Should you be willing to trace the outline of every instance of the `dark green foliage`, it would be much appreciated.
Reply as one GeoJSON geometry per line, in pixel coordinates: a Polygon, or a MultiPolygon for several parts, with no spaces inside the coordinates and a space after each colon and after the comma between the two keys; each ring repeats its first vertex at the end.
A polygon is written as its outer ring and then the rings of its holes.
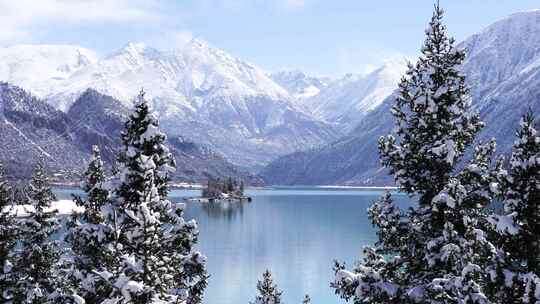
{"type": "Polygon", "coordinates": [[[78,196],[73,197],[76,205],[85,209],[82,213],[74,213],[71,220],[68,224],[69,230],[66,237],[66,242],[70,246],[73,257],[70,269],[66,271],[69,278],[69,285],[74,297],[82,297],[87,304],[100,303],[112,292],[112,287],[108,281],[103,279],[98,273],[110,272],[117,259],[113,244],[114,240],[113,215],[103,208],[109,203],[109,192],[105,187],[106,177],[98,146],[93,147],[93,156],[84,175],[83,189],[87,195],[84,199],[78,196]]]}
{"type": "Polygon", "coordinates": [[[14,303],[55,303],[60,290],[58,273],[56,269],[60,256],[60,248],[58,242],[52,239],[53,234],[57,233],[59,229],[59,224],[56,210],[51,210],[51,203],[56,199],[49,185],[42,161],[37,166],[33,177],[26,191],[27,197],[27,216],[20,220],[21,237],[20,242],[20,251],[15,266],[17,278],[17,284],[14,296],[14,303]]]}
{"type": "Polygon", "coordinates": [[[437,6],[426,34],[426,38],[422,51],[422,55],[414,66],[410,64],[409,69],[399,85],[399,95],[392,110],[396,123],[398,140],[392,135],[380,139],[379,148],[383,165],[390,169],[402,191],[412,195],[420,195],[419,200],[421,205],[430,205],[431,201],[446,185],[451,176],[454,166],[461,158],[467,146],[473,142],[475,135],[483,125],[476,113],[472,113],[469,109],[471,101],[464,77],[458,70],[465,57],[465,53],[457,49],[452,38],[448,38],[443,22],[443,10],[437,6]]]}
{"type": "Polygon", "coordinates": [[[141,155],[148,158],[144,162],[152,161],[155,168],[151,169],[152,173],[156,173],[152,177],[152,183],[157,189],[160,196],[166,197],[168,190],[167,183],[169,179],[169,173],[174,170],[174,161],[167,147],[164,145],[166,137],[163,133],[159,132],[157,119],[150,111],[147,103],[144,99],[144,92],[141,92],[139,99],[135,106],[134,112],[129,117],[125,125],[125,129],[122,133],[122,139],[124,146],[124,152],[120,154],[119,163],[127,168],[128,170],[123,178],[130,181],[127,183],[122,183],[117,192],[121,196],[127,201],[139,202],[146,199],[145,194],[138,191],[148,186],[148,177],[140,174],[148,169],[144,167],[145,163],[140,160],[141,155]]]}
{"type": "Polygon", "coordinates": [[[517,136],[510,161],[510,169],[507,171],[501,168],[498,173],[501,186],[501,199],[503,200],[504,210],[502,215],[495,215],[492,219],[495,234],[494,241],[498,248],[498,253],[490,270],[493,274],[489,290],[489,295],[495,302],[508,304],[527,303],[535,303],[540,301],[540,136],[537,125],[535,126],[533,113],[530,111],[522,118],[521,127],[517,132],[517,136]]]}
{"type": "Polygon", "coordinates": [[[256,297],[254,302],[251,302],[251,304],[281,304],[281,298],[282,292],[278,290],[277,285],[273,281],[272,276],[269,270],[266,270],[263,274],[263,281],[258,281],[257,285],[257,289],[258,293],[256,297]]]}
{"type": "Polygon", "coordinates": [[[5,303],[11,298],[15,282],[13,270],[14,254],[14,249],[18,235],[18,231],[12,209],[13,201],[13,197],[11,188],[4,175],[3,167],[0,163],[0,292],[0,303],[5,303]]]}
{"type": "Polygon", "coordinates": [[[386,194],[368,210],[369,215],[378,232],[379,239],[375,246],[364,248],[364,259],[351,271],[346,270],[344,265],[338,263],[335,268],[336,278],[332,285],[340,297],[353,300],[356,304],[449,303],[484,304],[488,302],[481,289],[487,277],[481,266],[489,260],[493,250],[482,229],[485,222],[481,208],[491,201],[493,194],[489,186],[494,179],[490,169],[494,143],[478,146],[473,160],[457,173],[457,165],[483,125],[478,115],[470,110],[471,101],[464,77],[458,70],[466,55],[455,47],[454,40],[448,37],[443,22],[443,12],[437,3],[428,29],[421,56],[415,65],[409,65],[409,69],[399,85],[399,93],[392,111],[396,124],[396,136],[390,135],[379,140],[379,149],[383,166],[389,169],[401,191],[418,200],[418,207],[411,208],[405,212],[395,206],[390,195],[386,194]]]}
{"type": "Polygon", "coordinates": [[[208,180],[207,185],[202,191],[202,196],[206,198],[223,198],[224,194],[229,196],[236,197],[242,197],[244,194],[244,185],[243,181],[239,181],[230,177],[224,180],[216,179],[212,179],[208,180]]]}
{"type": "Polygon", "coordinates": [[[119,158],[119,183],[114,192],[113,202],[109,205],[115,214],[115,248],[119,261],[114,274],[109,280],[115,288],[109,299],[121,298],[129,303],[142,304],[161,301],[175,303],[184,301],[188,304],[197,304],[202,302],[202,295],[207,283],[207,277],[204,256],[193,250],[198,234],[196,223],[192,221],[187,222],[183,218],[183,205],[173,203],[167,200],[169,173],[173,172],[175,165],[171,154],[165,144],[166,136],[159,131],[158,121],[150,111],[142,91],[135,105],[134,111],[126,123],[122,136],[124,150],[119,158]]]}

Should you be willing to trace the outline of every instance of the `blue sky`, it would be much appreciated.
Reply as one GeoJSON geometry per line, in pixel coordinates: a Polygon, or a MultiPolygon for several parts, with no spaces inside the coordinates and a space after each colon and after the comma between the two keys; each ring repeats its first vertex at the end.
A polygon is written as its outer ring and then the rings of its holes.
{"type": "MultiPolygon", "coordinates": [[[[433,2],[426,0],[393,1],[387,0],[370,1],[358,0],[174,0],[166,1],[136,0],[0,0],[0,45],[24,43],[75,44],[93,49],[102,54],[107,54],[130,42],[143,42],[162,49],[170,49],[179,46],[191,37],[200,38],[219,48],[271,71],[283,69],[300,69],[314,74],[335,76],[348,72],[360,72],[380,64],[386,59],[400,55],[415,56],[423,40],[423,32],[432,13],[433,2]]],[[[448,31],[459,41],[480,30],[491,23],[512,13],[540,7],[539,1],[525,0],[510,1],[492,0],[442,0],[442,4],[446,11],[448,31]]]]}

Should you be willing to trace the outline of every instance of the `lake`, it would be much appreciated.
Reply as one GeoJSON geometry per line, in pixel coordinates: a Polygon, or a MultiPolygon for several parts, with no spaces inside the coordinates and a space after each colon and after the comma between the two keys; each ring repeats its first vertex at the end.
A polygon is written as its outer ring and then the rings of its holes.
{"type": "MultiPolygon", "coordinates": [[[[348,266],[360,258],[363,245],[372,244],[376,239],[376,234],[367,216],[366,210],[385,190],[334,188],[277,187],[278,188],[248,189],[246,193],[254,199],[251,203],[207,204],[187,203],[185,219],[197,219],[200,231],[198,249],[208,257],[209,285],[205,293],[204,304],[247,304],[255,298],[257,281],[266,268],[270,269],[278,286],[283,292],[282,303],[301,303],[305,293],[310,295],[313,303],[331,304],[345,302],[337,297],[329,286],[333,276],[332,268],[334,259],[347,262],[348,266]]],[[[175,190],[170,192],[170,200],[181,201],[183,197],[198,196],[200,191],[192,190],[175,190]]],[[[400,206],[405,208],[412,203],[406,195],[394,194],[394,198],[400,206]]],[[[72,191],[68,189],[56,189],[59,198],[67,198],[72,191]]]]}

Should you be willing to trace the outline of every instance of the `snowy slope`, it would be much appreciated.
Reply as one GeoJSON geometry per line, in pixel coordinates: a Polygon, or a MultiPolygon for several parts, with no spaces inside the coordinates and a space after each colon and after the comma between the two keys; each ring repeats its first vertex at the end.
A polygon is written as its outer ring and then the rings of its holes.
{"type": "Polygon", "coordinates": [[[473,96],[475,100],[489,99],[488,94],[494,94],[493,90],[499,86],[504,86],[505,82],[526,72],[537,68],[540,57],[540,10],[517,13],[497,22],[463,42],[460,47],[466,49],[468,55],[464,64],[464,71],[473,90],[473,96]]]}
{"type": "MultiPolygon", "coordinates": [[[[121,105],[119,101],[109,96],[101,94],[93,89],[88,89],[80,96],[67,113],[71,120],[83,123],[94,131],[111,139],[112,145],[108,146],[101,145],[102,158],[110,165],[116,161],[116,152],[122,147],[121,132],[124,128],[124,123],[130,113],[129,109],[121,105]]],[[[250,182],[258,182],[257,178],[241,170],[229,162],[220,154],[207,147],[196,144],[179,136],[167,138],[167,144],[175,159],[177,166],[176,170],[171,177],[174,181],[203,182],[210,178],[225,178],[229,176],[234,176],[250,182]]]]}
{"type": "Polygon", "coordinates": [[[336,80],[328,78],[309,76],[300,71],[283,71],[274,73],[270,75],[273,80],[287,90],[303,106],[318,118],[336,126],[345,133],[355,128],[363,117],[382,103],[397,87],[399,81],[407,68],[408,58],[402,57],[397,57],[388,60],[380,67],[367,74],[348,74],[341,78],[336,80]]]}
{"type": "Polygon", "coordinates": [[[270,76],[275,82],[287,90],[289,94],[300,101],[306,100],[319,94],[323,90],[327,88],[332,80],[326,77],[317,77],[306,75],[304,72],[297,70],[291,71],[281,71],[273,73],[270,76]]]}
{"type": "Polygon", "coordinates": [[[383,100],[387,97],[395,90],[400,79],[407,67],[407,58],[397,58],[388,61],[381,67],[366,75],[361,75],[349,74],[337,81],[330,83],[330,85],[317,95],[307,100],[306,104],[316,116],[329,122],[340,125],[344,130],[349,131],[353,129],[361,120],[365,115],[381,104],[383,100]]]}
{"type": "Polygon", "coordinates": [[[278,99],[284,99],[289,98],[287,92],[270,80],[263,72],[252,65],[241,61],[217,49],[211,47],[203,41],[195,39],[181,49],[168,52],[163,52],[140,43],[129,43],[123,48],[109,55],[90,66],[73,74],[71,78],[55,89],[48,95],[58,94],[57,98],[51,98],[51,102],[57,102],[56,106],[63,110],[69,109],[70,101],[60,97],[91,87],[128,103],[135,97],[143,86],[147,92],[147,97],[171,101],[177,106],[195,110],[202,106],[200,98],[205,97],[213,98],[221,96],[233,97],[263,95],[278,99]]]}
{"type": "MultiPolygon", "coordinates": [[[[484,141],[493,137],[497,139],[499,153],[509,153],[520,118],[530,106],[536,115],[540,115],[540,10],[534,10],[515,14],[495,23],[476,35],[472,36],[458,46],[466,50],[467,56],[462,69],[469,84],[473,101],[473,107],[478,110],[486,126],[479,135],[479,139],[484,141]]],[[[288,155],[280,158],[272,163],[263,170],[263,176],[269,183],[302,184],[370,184],[383,185],[393,182],[380,167],[377,149],[377,138],[392,131],[395,122],[389,111],[395,99],[391,96],[363,118],[358,126],[348,135],[322,148],[288,155]]]]}
{"type": "MultiPolygon", "coordinates": [[[[62,112],[29,94],[20,88],[0,81],[0,137],[2,144],[0,148],[0,162],[4,164],[10,177],[22,179],[29,178],[33,172],[36,160],[42,158],[49,172],[56,180],[73,182],[78,179],[91,155],[92,145],[98,145],[108,168],[116,161],[117,153],[122,147],[120,135],[129,111],[116,100],[91,89],[84,91],[67,113],[62,112]]],[[[222,178],[234,176],[250,182],[259,182],[257,178],[241,170],[229,162],[220,154],[208,148],[177,137],[168,138],[168,145],[177,162],[177,169],[170,178],[175,181],[202,182],[210,178],[222,178]]]]}
{"type": "Polygon", "coordinates": [[[104,146],[110,143],[108,139],[87,128],[84,124],[79,124],[72,120],[64,113],[57,110],[19,88],[0,81],[0,136],[2,143],[0,147],[0,160],[5,166],[10,175],[19,178],[26,178],[30,176],[36,161],[41,157],[49,169],[56,174],[60,174],[65,177],[72,177],[85,161],[91,151],[79,140],[91,138],[102,143],[104,146]]]}
{"type": "Polygon", "coordinates": [[[98,56],[90,50],[78,46],[60,45],[18,45],[13,47],[0,48],[0,80],[7,81],[32,90],[32,92],[38,96],[44,96],[54,91],[56,87],[72,76],[75,72],[96,62],[98,56]]]}
{"type": "MultiPolygon", "coordinates": [[[[321,145],[337,138],[339,134],[328,124],[312,116],[309,112],[301,108],[287,91],[268,77],[262,69],[234,57],[195,38],[181,49],[165,52],[137,43],[131,43],[116,52],[97,60],[92,56],[82,64],[69,61],[61,64],[61,55],[44,53],[35,64],[27,64],[22,68],[17,65],[6,63],[0,78],[30,90],[58,109],[67,112],[76,99],[88,88],[92,88],[104,94],[110,95],[121,101],[124,106],[130,106],[133,99],[143,87],[168,134],[185,136],[222,152],[235,163],[247,166],[259,166],[280,155],[309,147],[321,145]],[[60,73],[58,66],[66,66],[64,73],[60,73]],[[47,56],[52,56],[54,60],[47,61],[47,56]],[[31,73],[35,68],[39,73],[31,73]]],[[[32,46],[33,53],[38,53],[42,46],[32,46]]],[[[6,62],[16,62],[20,60],[15,55],[6,62]]]]}
{"type": "MultiPolygon", "coordinates": [[[[84,212],[84,207],[78,205],[72,200],[58,200],[53,202],[52,202],[50,207],[43,209],[47,212],[53,211],[57,211],[59,215],[70,215],[76,212],[80,213],[84,212]]],[[[23,217],[28,216],[30,212],[35,212],[35,207],[32,205],[14,205],[1,211],[6,212],[10,212],[13,216],[23,217]]]]}
{"type": "Polygon", "coordinates": [[[468,80],[471,87],[474,107],[480,112],[487,125],[480,137],[485,140],[495,135],[498,140],[498,150],[502,152],[508,152],[514,140],[515,131],[518,127],[519,120],[529,107],[538,115],[540,115],[540,10],[534,10],[514,14],[488,27],[480,33],[471,37],[459,46],[467,49],[468,57],[464,65],[464,71],[469,78],[468,80]]]}

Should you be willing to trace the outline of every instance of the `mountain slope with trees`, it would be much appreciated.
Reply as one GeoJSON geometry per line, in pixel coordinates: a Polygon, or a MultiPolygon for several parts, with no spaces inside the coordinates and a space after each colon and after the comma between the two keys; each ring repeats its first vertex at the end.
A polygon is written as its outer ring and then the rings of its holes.
{"type": "MultiPolygon", "coordinates": [[[[112,97],[101,94],[94,90],[86,90],[74,103],[67,113],[59,111],[20,88],[3,82],[0,86],[0,126],[2,140],[5,144],[0,149],[0,160],[6,164],[6,173],[12,178],[27,178],[31,176],[35,164],[28,161],[43,157],[44,164],[53,175],[55,181],[73,181],[78,179],[86,162],[90,157],[93,145],[98,145],[102,152],[103,158],[109,168],[113,167],[116,160],[116,153],[121,145],[119,137],[129,110],[112,97]]],[[[181,167],[172,177],[174,181],[204,181],[210,178],[219,178],[234,176],[249,181],[259,181],[256,177],[241,170],[227,161],[224,157],[210,149],[177,136],[170,139],[171,150],[181,167]]]]}
{"type": "MultiPolygon", "coordinates": [[[[498,143],[497,153],[509,154],[520,117],[530,108],[536,113],[540,113],[540,64],[540,44],[539,38],[540,25],[537,21],[540,16],[540,11],[530,11],[513,15],[492,25],[458,45],[458,49],[464,49],[467,55],[460,71],[469,76],[467,82],[471,89],[472,107],[479,112],[482,120],[486,122],[486,126],[479,135],[479,139],[485,141],[495,136],[498,143]]],[[[334,142],[321,148],[290,154],[277,159],[260,172],[263,177],[269,184],[344,184],[367,185],[388,185],[393,183],[379,163],[376,147],[379,137],[392,131],[393,126],[390,110],[397,96],[393,95],[387,98],[381,105],[365,116],[349,134],[334,142]]]]}
{"type": "Polygon", "coordinates": [[[388,169],[399,187],[399,191],[417,199],[419,203],[402,210],[394,203],[391,193],[387,192],[368,209],[368,214],[377,231],[378,241],[373,245],[365,247],[362,260],[349,270],[337,261],[335,267],[336,276],[331,285],[340,297],[358,304],[445,303],[491,304],[536,303],[540,300],[540,293],[538,236],[533,232],[538,230],[538,212],[540,144],[532,113],[523,116],[514,145],[508,171],[503,157],[494,161],[495,141],[475,145],[473,140],[484,124],[472,109],[464,74],[457,69],[464,58],[464,52],[455,49],[453,40],[448,38],[443,22],[443,13],[437,1],[420,58],[416,64],[411,66],[402,81],[392,111],[396,128],[392,133],[380,138],[378,146],[382,164],[388,169]],[[470,145],[474,145],[474,156],[461,168],[460,161],[470,145]],[[495,214],[489,207],[498,201],[503,201],[504,211],[495,214]]]}
{"type": "Polygon", "coordinates": [[[71,52],[66,54],[66,63],[59,63],[56,54],[65,52],[64,47],[47,46],[43,56],[34,56],[46,46],[37,45],[20,48],[19,52],[12,51],[18,47],[0,49],[0,54],[6,53],[0,65],[0,79],[19,85],[35,93],[57,109],[67,112],[71,106],[86,89],[91,88],[103,94],[112,96],[130,109],[136,92],[143,86],[147,92],[149,100],[161,120],[164,130],[172,136],[186,136],[185,130],[189,130],[189,140],[203,144],[221,152],[232,162],[238,165],[250,167],[263,165],[277,156],[308,147],[318,146],[337,139],[341,134],[329,124],[315,117],[296,102],[295,98],[273,80],[260,68],[235,57],[198,39],[193,39],[181,48],[165,52],[139,43],[130,43],[121,49],[101,58],[88,60],[75,67],[71,52]],[[24,73],[31,69],[44,71],[38,74],[24,73]],[[58,70],[70,70],[56,77],[58,70]],[[47,59],[49,52],[53,58],[47,59]]]}

